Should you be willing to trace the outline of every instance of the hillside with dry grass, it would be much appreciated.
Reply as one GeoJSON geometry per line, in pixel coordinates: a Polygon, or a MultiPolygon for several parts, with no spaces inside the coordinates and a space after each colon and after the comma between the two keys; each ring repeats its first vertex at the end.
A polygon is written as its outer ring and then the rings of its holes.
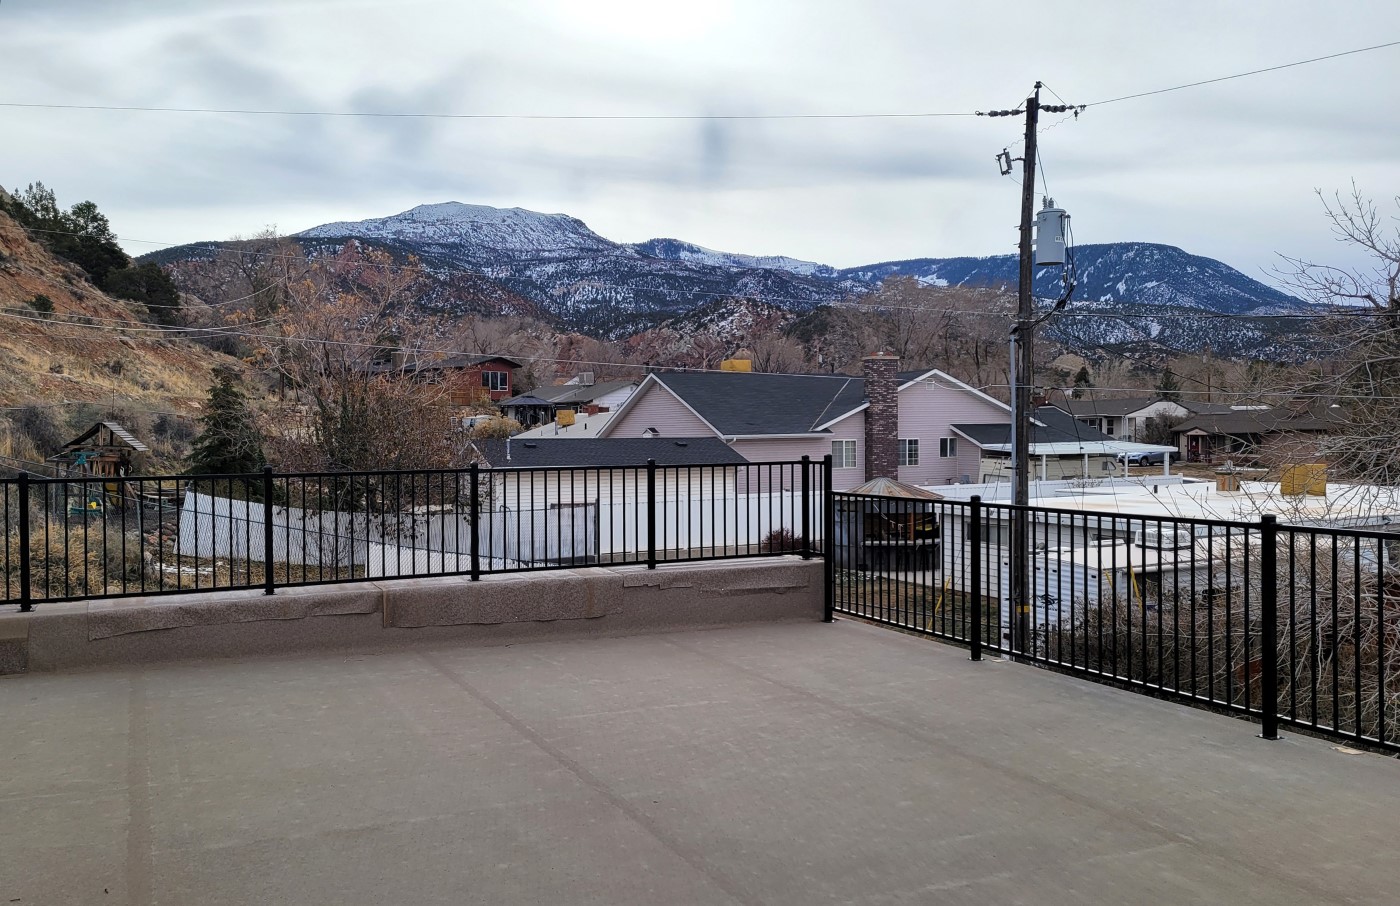
{"type": "MultiPolygon", "coordinates": [[[[143,306],[111,297],[93,285],[81,268],[50,253],[9,216],[0,212],[0,362],[0,406],[11,416],[0,424],[0,455],[27,460],[47,456],[53,437],[32,437],[15,422],[21,409],[50,411],[51,430],[36,431],[40,435],[66,431],[84,419],[118,417],[137,422],[133,429],[150,429],[161,416],[187,423],[167,430],[172,435],[187,435],[212,382],[211,373],[216,366],[243,368],[241,362],[152,324],[143,306]]],[[[160,437],[151,446],[160,448],[160,437]]]]}

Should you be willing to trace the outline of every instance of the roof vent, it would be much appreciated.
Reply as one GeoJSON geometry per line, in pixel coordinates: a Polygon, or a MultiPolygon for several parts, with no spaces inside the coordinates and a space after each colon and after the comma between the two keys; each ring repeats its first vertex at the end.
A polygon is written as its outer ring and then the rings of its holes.
{"type": "Polygon", "coordinates": [[[676,441],[675,444],[678,447],[687,447],[688,443],[684,441],[676,441]]]}
{"type": "Polygon", "coordinates": [[[528,449],[534,449],[538,447],[537,443],[531,442],[527,442],[523,445],[528,449]]]}

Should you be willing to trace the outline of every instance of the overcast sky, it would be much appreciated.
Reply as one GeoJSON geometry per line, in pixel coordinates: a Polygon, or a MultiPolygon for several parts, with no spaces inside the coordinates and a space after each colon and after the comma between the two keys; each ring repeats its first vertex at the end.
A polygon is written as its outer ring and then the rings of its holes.
{"type": "MultiPolygon", "coordinates": [[[[1070,103],[1087,103],[1400,39],[1400,2],[1309,2],[932,2],[928,0],[709,0],[685,4],[654,0],[201,0],[0,0],[0,102],[433,113],[682,115],[968,112],[1014,107],[1038,78],[1070,103]]],[[[1021,140],[1022,120],[974,117],[820,120],[426,120],[0,108],[0,182],[12,188],[38,178],[55,189],[63,205],[92,198],[136,254],[167,244],[388,215],[419,204],[449,200],[572,214],[618,242],[668,235],[726,251],[790,255],[842,266],[913,257],[1014,252],[1020,187],[997,172],[993,155],[1021,140]]],[[[1358,187],[1381,201],[1400,193],[1400,46],[1188,90],[1091,107],[1079,118],[1044,114],[1041,152],[1048,190],[1071,213],[1078,243],[1136,240],[1174,244],[1266,280],[1278,253],[1352,263],[1330,235],[1314,192],[1358,187]]]]}

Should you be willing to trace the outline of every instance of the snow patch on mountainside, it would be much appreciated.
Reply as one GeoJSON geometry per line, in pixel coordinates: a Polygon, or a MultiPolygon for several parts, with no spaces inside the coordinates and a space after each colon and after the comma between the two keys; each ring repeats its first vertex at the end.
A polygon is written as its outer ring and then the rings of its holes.
{"type": "Polygon", "coordinates": [[[836,269],[827,265],[783,256],[757,256],[717,251],[671,238],[656,238],[629,246],[644,256],[665,260],[693,262],[721,267],[773,269],[782,270],[805,276],[837,277],[836,269]]]}

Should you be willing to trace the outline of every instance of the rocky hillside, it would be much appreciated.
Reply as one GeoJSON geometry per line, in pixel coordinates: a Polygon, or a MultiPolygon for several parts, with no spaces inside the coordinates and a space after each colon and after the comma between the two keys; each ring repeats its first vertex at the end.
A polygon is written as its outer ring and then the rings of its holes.
{"type": "Polygon", "coordinates": [[[141,306],[112,298],[93,286],[81,269],[53,255],[30,239],[23,228],[8,216],[0,212],[0,316],[5,326],[0,332],[0,357],[7,366],[0,370],[0,405],[6,408],[39,403],[48,406],[77,402],[194,414],[207,393],[212,368],[218,365],[241,367],[241,363],[155,327],[137,314],[141,306]]]}

